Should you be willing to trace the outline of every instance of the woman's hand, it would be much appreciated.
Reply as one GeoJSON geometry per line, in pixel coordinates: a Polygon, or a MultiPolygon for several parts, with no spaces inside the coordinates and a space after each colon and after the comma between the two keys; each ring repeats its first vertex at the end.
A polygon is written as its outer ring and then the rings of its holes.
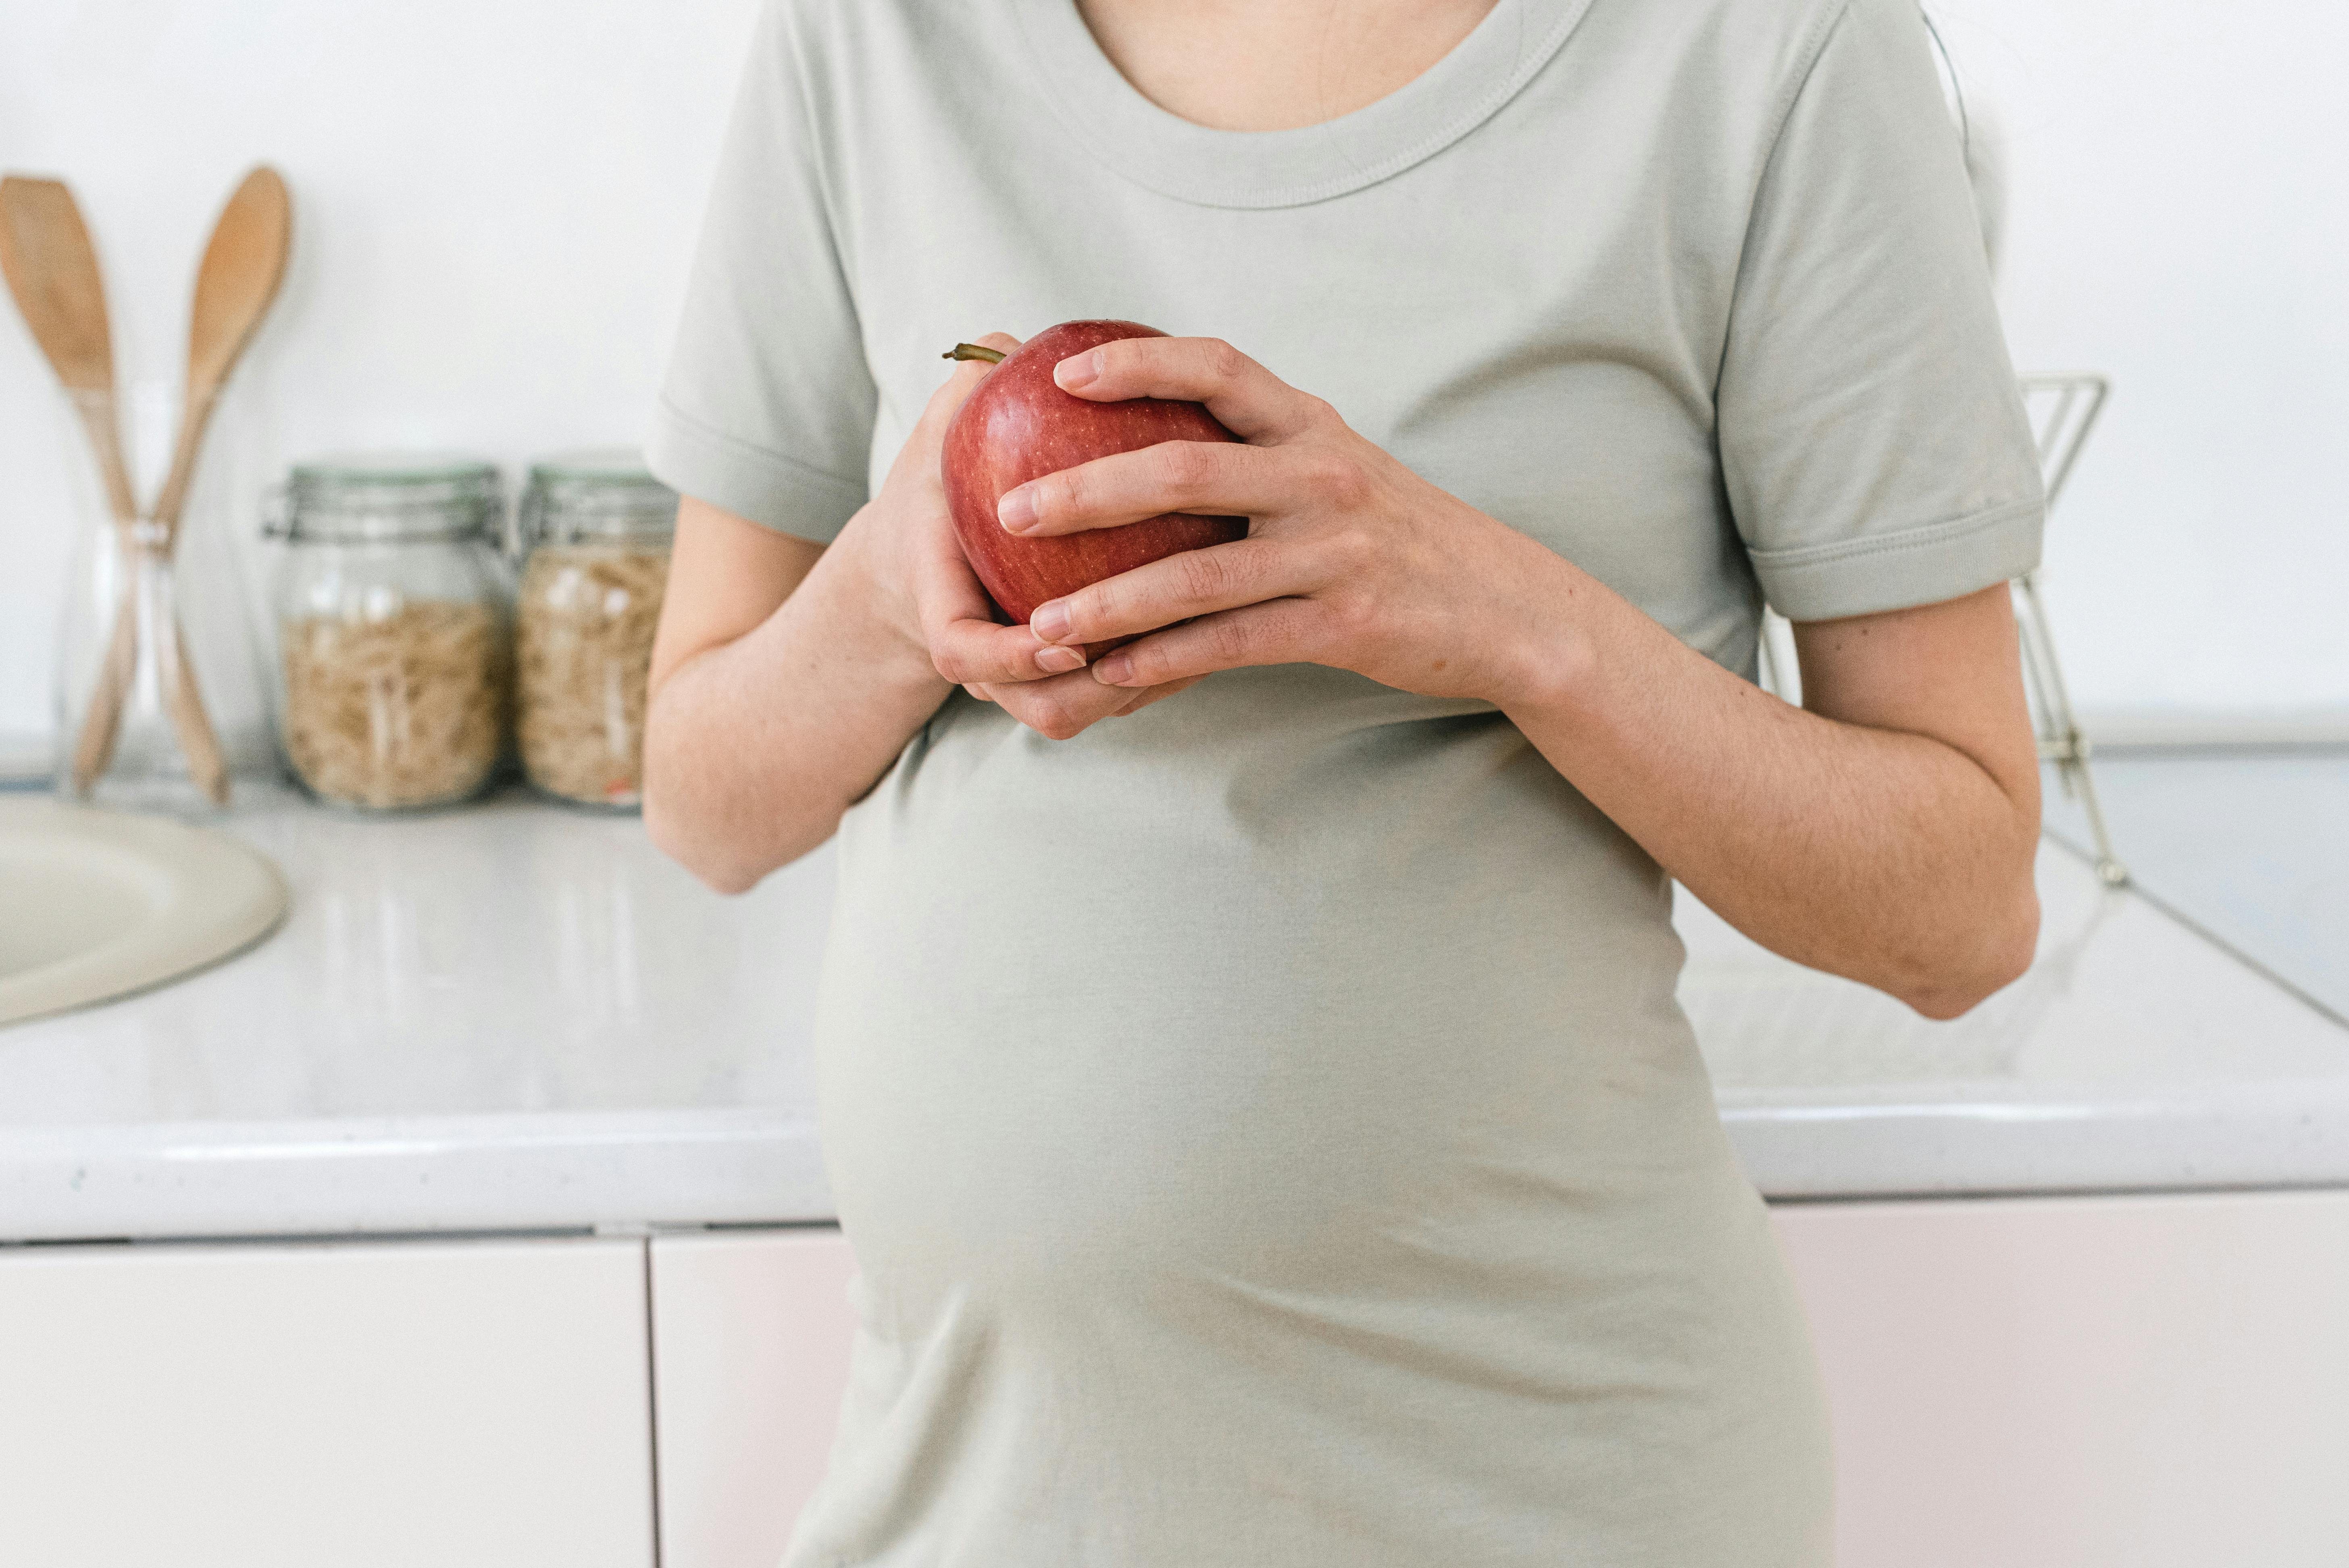
{"type": "MultiPolygon", "coordinates": [[[[1102,718],[1129,714],[1192,683],[1187,680],[1156,684],[1141,690],[1107,688],[1084,672],[1082,653],[1045,642],[1026,626],[1003,626],[994,620],[994,607],[969,567],[955,535],[940,479],[940,447],[952,418],[991,366],[966,361],[933,396],[870,507],[860,517],[860,542],[874,559],[873,569],[900,634],[924,649],[941,676],[984,700],[997,701],[1020,721],[1053,739],[1071,738],[1102,718]]],[[[1019,347],[1019,339],[993,333],[978,341],[1005,354],[1019,347]]]]}
{"type": "Polygon", "coordinates": [[[1171,443],[1102,459],[1031,481],[1004,495],[998,518],[1012,532],[1043,536],[1118,525],[1167,511],[1248,516],[1247,539],[1171,556],[1039,606],[1030,622],[1035,634],[1064,648],[1133,634],[1152,634],[1100,659],[1092,678],[1114,690],[1151,689],[1237,666],[1307,662],[1350,669],[1386,685],[1426,696],[1479,698],[1505,707],[1560,677],[1571,658],[1573,596],[1588,580],[1547,548],[1438,489],[1349,428],[1329,404],[1289,387],[1228,345],[1213,339],[1134,338],[1112,342],[1061,361],[1054,378],[1066,392],[1100,401],[1151,397],[1201,401],[1246,444],[1171,443]]]}

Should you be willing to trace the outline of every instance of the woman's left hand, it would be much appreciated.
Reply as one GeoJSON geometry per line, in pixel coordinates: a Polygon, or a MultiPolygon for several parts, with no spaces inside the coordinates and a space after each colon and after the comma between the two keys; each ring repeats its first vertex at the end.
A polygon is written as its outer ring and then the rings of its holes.
{"type": "Polygon", "coordinates": [[[1173,442],[1095,460],[1033,480],[1004,495],[998,517],[1013,532],[1040,536],[1112,527],[1169,511],[1248,517],[1247,539],[1174,555],[1039,606],[1030,624],[1044,641],[1071,646],[1134,634],[1150,634],[1101,658],[1092,673],[1102,685],[1148,688],[1240,666],[1306,662],[1349,669],[1388,686],[1426,696],[1482,699],[1507,708],[1563,677],[1578,593],[1597,585],[1545,547],[1433,486],[1350,428],[1328,403],[1290,387],[1223,341],[1194,337],[1118,339],[1060,362],[1054,378],[1066,392],[1097,401],[1148,397],[1201,401],[1246,444],[1173,442]]]}
{"type": "Polygon", "coordinates": [[[1415,694],[1486,700],[1504,710],[1563,778],[1696,895],[1757,942],[1795,961],[1883,988],[1932,1018],[1953,1017],[2020,973],[2032,958],[2039,913],[2031,874],[2038,835],[2037,762],[2004,583],[1941,603],[1797,626],[1808,713],[1766,696],[1561,557],[1427,482],[1347,427],[1335,412],[1217,341],[1154,338],[1114,341],[1061,362],[1055,378],[1070,393],[1103,401],[1147,395],[1202,401],[1247,444],[1170,443],[1085,463],[1009,491],[999,514],[1019,531],[1070,532],[1174,511],[1249,517],[1248,538],[1159,560],[1037,608],[1032,632],[1057,645],[1147,633],[1099,660],[1092,677],[1107,686],[1145,687],[1241,665],[1304,661],[1341,667],[1415,694]]]}

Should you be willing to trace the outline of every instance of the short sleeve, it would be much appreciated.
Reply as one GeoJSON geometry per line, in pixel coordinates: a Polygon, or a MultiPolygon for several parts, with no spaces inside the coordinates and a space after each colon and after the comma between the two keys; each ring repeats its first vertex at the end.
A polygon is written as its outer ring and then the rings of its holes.
{"type": "Polygon", "coordinates": [[[651,470],[673,489],[781,531],[818,542],[830,541],[866,498],[868,453],[876,397],[824,192],[819,108],[789,0],[769,0],[759,25],[719,160],[675,346],[646,449],[651,470]]]}
{"type": "Polygon", "coordinates": [[[1915,0],[1852,0],[1833,21],[1797,88],[1759,183],[1739,268],[1717,397],[1718,440],[1729,505],[1767,601],[1792,620],[1828,620],[1951,599],[2020,574],[2036,565],[2044,510],[2038,461],[2002,332],[1957,130],[1947,113],[1915,0]]]}

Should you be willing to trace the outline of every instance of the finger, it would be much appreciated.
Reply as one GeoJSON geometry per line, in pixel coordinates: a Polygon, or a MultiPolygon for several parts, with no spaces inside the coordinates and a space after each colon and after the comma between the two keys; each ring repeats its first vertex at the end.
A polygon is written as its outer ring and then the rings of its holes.
{"type": "Polygon", "coordinates": [[[1050,739],[1071,739],[1101,720],[1115,714],[1133,698],[1135,693],[1102,685],[1081,672],[1024,684],[999,685],[992,689],[997,702],[1019,721],[1050,739]]]}
{"type": "Polygon", "coordinates": [[[1032,680],[1081,669],[1085,661],[1081,650],[1045,644],[1027,626],[1009,627],[995,623],[993,605],[943,523],[931,547],[915,565],[916,613],[922,638],[941,677],[964,686],[1032,680]]]}
{"type": "Polygon", "coordinates": [[[1196,678],[1188,678],[1143,689],[1133,699],[1116,711],[1115,717],[1126,717],[1197,684],[1196,678]]]}
{"type": "MultiPolygon", "coordinates": [[[[979,358],[954,361],[952,370],[933,397],[933,405],[940,398],[951,395],[957,406],[994,367],[993,363],[979,358]]],[[[1020,340],[1006,333],[993,332],[970,341],[1007,356],[1020,346],[1020,340]]]]}
{"type": "Polygon", "coordinates": [[[1007,491],[998,503],[998,521],[1010,532],[1032,538],[1123,525],[1170,511],[1217,516],[1257,516],[1283,510],[1300,493],[1311,493],[1307,460],[1296,452],[1230,443],[1171,441],[1094,459],[1040,477],[1007,491]]]}
{"type": "Polygon", "coordinates": [[[982,685],[1032,682],[1083,669],[1086,658],[1080,648],[1044,643],[1027,626],[1005,626],[977,618],[957,618],[926,628],[934,666],[944,679],[959,684],[982,685]]]}
{"type": "Polygon", "coordinates": [[[1035,608],[1029,624],[1043,641],[1067,645],[1089,644],[1153,632],[1189,618],[1302,593],[1317,584],[1299,544],[1257,537],[1174,554],[1110,578],[1035,608]]]}
{"type": "Polygon", "coordinates": [[[1092,678],[1112,688],[1152,687],[1191,681],[1222,669],[1309,661],[1319,611],[1309,600],[1284,599],[1216,614],[1161,632],[1108,654],[1094,665],[1092,678]]]}
{"type": "MultiPolygon", "coordinates": [[[[936,449],[942,442],[945,430],[963,403],[994,366],[984,361],[959,361],[932,394],[897,461],[924,460],[935,471],[936,449]]],[[[975,341],[1006,354],[1019,346],[1019,340],[999,332],[988,334],[975,341]]]]}
{"type": "Polygon", "coordinates": [[[1055,381],[1063,390],[1097,401],[1146,397],[1201,402],[1226,427],[1247,441],[1278,442],[1334,416],[1325,403],[1288,385],[1220,338],[1122,338],[1061,360],[1055,367],[1055,381]]]}
{"type": "Polygon", "coordinates": [[[949,625],[967,621],[993,624],[993,606],[951,533],[951,525],[940,515],[910,565],[917,624],[926,645],[933,644],[949,625]]]}
{"type": "MultiPolygon", "coordinates": [[[[957,361],[925,407],[921,424],[933,428],[941,434],[962,403],[994,367],[992,364],[982,360],[957,361]]],[[[1019,340],[1005,333],[991,333],[973,341],[1007,355],[1019,346],[1019,340]]]]}
{"type": "MultiPolygon", "coordinates": [[[[1126,717],[1196,684],[1196,679],[1186,679],[1152,687],[1136,689],[1118,688],[1126,700],[1105,717],[1126,717]]],[[[974,686],[966,688],[975,698],[990,703],[998,701],[996,686],[974,686]]],[[[1019,687],[1014,686],[1012,690],[1016,693],[1019,687]]]]}

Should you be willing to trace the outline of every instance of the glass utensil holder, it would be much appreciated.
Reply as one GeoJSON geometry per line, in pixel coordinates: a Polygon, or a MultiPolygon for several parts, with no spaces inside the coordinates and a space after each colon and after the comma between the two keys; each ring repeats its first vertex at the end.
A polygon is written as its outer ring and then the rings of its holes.
{"type": "MultiPolygon", "coordinates": [[[[56,785],[60,795],[122,808],[202,816],[227,803],[233,776],[266,765],[265,723],[257,649],[243,576],[221,519],[224,485],[198,483],[172,537],[149,515],[117,519],[90,473],[76,500],[81,521],[60,619],[53,705],[56,785]]],[[[176,401],[140,386],[128,400],[134,451],[161,456],[176,421],[176,401]]]]}

